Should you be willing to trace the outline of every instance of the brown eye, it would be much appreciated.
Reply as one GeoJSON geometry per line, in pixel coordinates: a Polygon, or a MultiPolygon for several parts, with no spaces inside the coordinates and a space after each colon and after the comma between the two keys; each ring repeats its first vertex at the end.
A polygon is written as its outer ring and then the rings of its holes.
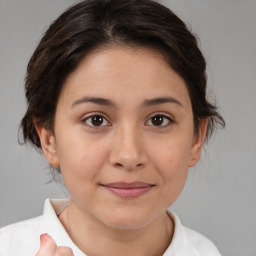
{"type": "Polygon", "coordinates": [[[100,127],[109,125],[109,123],[106,119],[106,118],[100,115],[95,115],[88,117],[82,121],[86,123],[86,125],[93,127],[100,127]]]}
{"type": "Polygon", "coordinates": [[[159,115],[156,115],[150,118],[147,122],[147,124],[151,126],[161,127],[168,126],[171,122],[172,124],[172,119],[170,117],[163,115],[157,114],[159,115]]]}
{"type": "Polygon", "coordinates": [[[91,117],[91,123],[95,126],[101,126],[103,124],[104,118],[101,116],[95,116],[91,117]]]}
{"type": "Polygon", "coordinates": [[[151,120],[152,124],[156,126],[161,126],[162,125],[164,121],[164,117],[159,115],[152,117],[151,120]]]}

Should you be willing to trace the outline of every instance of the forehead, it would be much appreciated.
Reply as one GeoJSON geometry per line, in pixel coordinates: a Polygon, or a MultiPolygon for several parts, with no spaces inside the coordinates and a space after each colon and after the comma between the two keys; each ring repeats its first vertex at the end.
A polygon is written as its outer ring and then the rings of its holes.
{"type": "Polygon", "coordinates": [[[169,65],[163,55],[158,51],[154,49],[148,48],[111,47],[111,48],[98,49],[88,54],[81,62],[77,69],[69,75],[63,87],[60,99],[64,97],[66,101],[72,101],[79,97],[89,95],[110,98],[117,101],[119,100],[123,101],[128,98],[133,101],[156,97],[168,96],[175,96],[179,98],[186,104],[190,104],[190,101],[185,82],[169,65]]]}

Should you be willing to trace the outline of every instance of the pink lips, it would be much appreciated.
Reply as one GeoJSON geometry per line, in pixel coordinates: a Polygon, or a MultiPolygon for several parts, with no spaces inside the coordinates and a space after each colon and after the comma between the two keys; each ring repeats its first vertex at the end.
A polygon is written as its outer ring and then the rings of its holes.
{"type": "Polygon", "coordinates": [[[114,194],[123,198],[135,198],[140,196],[144,194],[150,190],[153,186],[153,185],[147,183],[139,182],[127,183],[123,182],[120,182],[116,183],[112,183],[104,185],[102,186],[114,194]]]}

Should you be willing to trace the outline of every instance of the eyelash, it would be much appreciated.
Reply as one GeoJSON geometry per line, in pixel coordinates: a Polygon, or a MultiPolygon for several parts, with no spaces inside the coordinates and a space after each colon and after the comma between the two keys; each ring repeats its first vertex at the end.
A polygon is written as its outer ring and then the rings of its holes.
{"type": "Polygon", "coordinates": [[[110,122],[107,119],[104,115],[99,113],[100,114],[93,114],[89,116],[84,118],[83,120],[82,118],[82,123],[83,123],[88,127],[94,129],[100,129],[104,127],[109,126],[111,126],[110,122]],[[103,123],[106,122],[107,122],[107,125],[106,124],[102,126],[103,125],[97,126],[92,124],[92,118],[95,118],[93,117],[98,117],[103,119],[103,123]],[[86,123],[88,122],[86,121],[91,120],[91,124],[86,123]]]}
{"type": "MultiPolygon", "coordinates": [[[[83,123],[88,127],[94,129],[100,129],[104,127],[111,126],[111,124],[103,114],[93,114],[89,116],[82,119],[82,123],[83,123]],[[105,125],[98,125],[100,126],[94,125],[92,123],[92,118],[94,118],[95,117],[102,118],[103,124],[105,125]],[[91,124],[86,123],[88,122],[86,121],[91,120],[90,122],[91,124]],[[106,124],[103,123],[108,123],[106,124]]],[[[153,115],[144,123],[148,126],[152,126],[155,128],[159,129],[167,127],[174,123],[174,120],[168,116],[164,114],[155,114],[153,115]],[[152,119],[157,117],[161,118],[163,119],[164,125],[160,124],[159,126],[152,123],[152,119]],[[151,124],[148,124],[149,121],[151,121],[151,124]]]]}
{"type": "Polygon", "coordinates": [[[148,126],[153,126],[154,128],[159,129],[165,128],[169,126],[174,123],[174,120],[170,117],[164,114],[159,113],[151,115],[151,117],[146,121],[146,125],[150,120],[151,122],[151,124],[148,126]],[[163,122],[166,124],[162,125],[162,124],[158,126],[159,125],[154,125],[152,124],[152,119],[157,117],[158,117],[159,117],[163,119],[163,122]]]}

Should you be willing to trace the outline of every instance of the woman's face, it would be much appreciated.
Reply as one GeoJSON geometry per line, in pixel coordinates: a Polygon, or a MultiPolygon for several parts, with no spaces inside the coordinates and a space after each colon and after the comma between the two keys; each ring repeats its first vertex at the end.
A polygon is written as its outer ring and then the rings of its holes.
{"type": "Polygon", "coordinates": [[[206,121],[201,125],[199,135],[195,137],[193,129],[193,115],[189,95],[183,79],[171,69],[159,52],[147,48],[133,49],[115,47],[92,52],[83,60],[78,68],[68,78],[62,90],[57,106],[54,128],[54,136],[42,128],[39,132],[46,157],[55,165],[59,165],[62,173],[65,184],[75,204],[84,212],[107,226],[118,228],[136,228],[143,227],[160,217],[177,198],[181,192],[186,180],[189,167],[195,165],[199,159],[206,127],[206,121]]]}

